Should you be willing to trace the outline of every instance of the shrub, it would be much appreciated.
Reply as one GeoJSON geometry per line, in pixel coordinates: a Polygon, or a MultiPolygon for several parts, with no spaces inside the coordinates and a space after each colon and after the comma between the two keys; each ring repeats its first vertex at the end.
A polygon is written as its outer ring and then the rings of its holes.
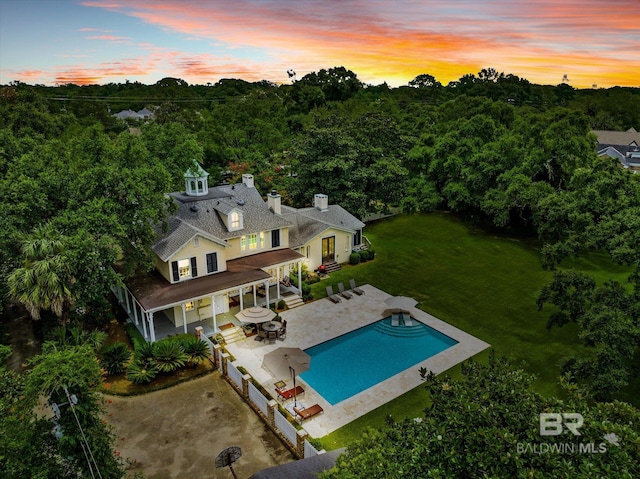
{"type": "Polygon", "coordinates": [[[277,309],[283,310],[286,306],[286,302],[282,299],[278,301],[277,305],[277,309]]]}
{"type": "Polygon", "coordinates": [[[371,260],[375,259],[375,251],[372,249],[368,249],[367,252],[368,250],[369,259],[371,260]]]}
{"type": "Polygon", "coordinates": [[[12,350],[10,346],[4,345],[0,345],[0,370],[4,366],[6,362],[11,355],[12,354],[12,350]]]}
{"type": "Polygon", "coordinates": [[[105,347],[102,353],[101,366],[111,375],[123,373],[126,369],[126,365],[131,356],[131,352],[126,344],[122,342],[117,342],[105,347]]]}
{"type": "Polygon", "coordinates": [[[134,353],[135,361],[145,366],[149,366],[155,364],[155,343],[150,342],[143,339],[143,340],[135,344],[135,351],[134,353]]]}
{"type": "Polygon", "coordinates": [[[349,262],[351,265],[355,265],[359,264],[361,260],[361,256],[359,253],[355,252],[354,252],[350,254],[349,258],[349,262]]]}
{"type": "Polygon", "coordinates": [[[154,349],[154,357],[155,365],[160,372],[169,373],[173,372],[186,365],[187,360],[187,356],[180,342],[172,341],[161,341],[156,343],[154,349]]]}
{"type": "Polygon", "coordinates": [[[129,339],[134,346],[137,347],[138,343],[143,343],[147,341],[145,339],[138,329],[133,323],[125,323],[125,331],[129,339]]]}
{"type": "Polygon", "coordinates": [[[367,250],[361,250],[359,253],[359,255],[362,263],[368,261],[369,257],[369,254],[367,250]]]}
{"type": "Polygon", "coordinates": [[[197,338],[191,338],[182,341],[182,346],[187,358],[187,360],[194,368],[203,360],[207,359],[209,356],[209,348],[207,344],[203,341],[197,338]]]}
{"type": "Polygon", "coordinates": [[[153,365],[144,365],[137,361],[133,361],[129,366],[127,370],[127,379],[136,384],[146,384],[152,381],[156,376],[158,372],[157,368],[153,365]]]}
{"type": "Polygon", "coordinates": [[[303,282],[302,287],[302,298],[304,301],[308,301],[314,298],[311,292],[311,287],[307,284],[303,282]]]}

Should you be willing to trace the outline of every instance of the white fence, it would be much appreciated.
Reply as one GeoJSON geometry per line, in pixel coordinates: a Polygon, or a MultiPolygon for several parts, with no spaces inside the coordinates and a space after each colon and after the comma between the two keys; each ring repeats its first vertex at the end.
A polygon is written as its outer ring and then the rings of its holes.
{"type": "Polygon", "coordinates": [[[266,416],[268,415],[268,402],[266,397],[250,382],[248,386],[249,392],[249,398],[254,405],[266,416]]]}
{"type": "Polygon", "coordinates": [[[228,376],[242,391],[242,374],[236,367],[233,363],[229,362],[227,363],[228,367],[228,376]]]}
{"type": "Polygon", "coordinates": [[[206,337],[203,333],[200,337],[200,341],[201,340],[207,344],[209,350],[209,354],[212,359],[214,355],[214,344],[210,339],[206,337]]]}
{"type": "Polygon", "coordinates": [[[304,443],[304,456],[305,458],[314,456],[319,454],[319,453],[315,447],[307,440],[305,440],[304,443]]]}
{"type": "Polygon", "coordinates": [[[305,430],[298,431],[297,427],[287,418],[286,414],[279,411],[277,401],[264,395],[259,388],[252,384],[250,376],[239,371],[237,366],[230,361],[230,354],[224,353],[220,345],[214,345],[214,354],[217,367],[233,386],[254,409],[258,412],[272,430],[276,432],[281,438],[291,446],[294,453],[298,458],[309,457],[318,454],[315,448],[306,440],[307,434],[305,430]]]}
{"type": "Polygon", "coordinates": [[[297,431],[295,427],[276,409],[274,412],[275,425],[284,436],[293,444],[297,444],[297,431]]]}

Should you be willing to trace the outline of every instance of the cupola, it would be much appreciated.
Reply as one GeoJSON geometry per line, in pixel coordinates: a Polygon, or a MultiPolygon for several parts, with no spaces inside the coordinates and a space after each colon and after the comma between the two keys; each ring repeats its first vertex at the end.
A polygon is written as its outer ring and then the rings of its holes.
{"type": "Polygon", "coordinates": [[[202,196],[208,194],[208,179],[209,173],[205,171],[199,163],[194,159],[191,165],[184,175],[185,181],[185,188],[187,196],[202,196]]]}

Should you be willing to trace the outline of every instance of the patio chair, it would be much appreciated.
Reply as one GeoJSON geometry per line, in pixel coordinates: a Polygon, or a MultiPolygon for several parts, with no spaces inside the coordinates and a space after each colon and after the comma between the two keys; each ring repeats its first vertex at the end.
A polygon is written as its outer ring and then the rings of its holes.
{"type": "Polygon", "coordinates": [[[283,286],[290,287],[292,286],[292,284],[290,280],[289,276],[285,276],[280,282],[283,286]]]}
{"type": "Polygon", "coordinates": [[[255,341],[262,341],[266,339],[267,339],[267,332],[262,329],[259,329],[258,332],[257,336],[255,337],[255,341]]]}
{"type": "Polygon", "coordinates": [[[297,417],[300,417],[300,423],[306,419],[309,419],[316,415],[323,413],[323,408],[319,404],[315,404],[309,407],[303,407],[301,408],[294,406],[293,409],[294,412],[297,417]]]}
{"type": "Polygon", "coordinates": [[[296,386],[295,389],[293,388],[287,390],[277,389],[276,390],[277,395],[279,400],[280,398],[283,402],[285,401],[301,395],[305,395],[305,389],[301,386],[296,386]]]}
{"type": "Polygon", "coordinates": [[[333,292],[332,286],[328,285],[326,288],[327,295],[330,300],[335,303],[337,303],[341,302],[341,298],[333,292]]]}
{"type": "Polygon", "coordinates": [[[405,326],[413,326],[413,322],[410,315],[406,313],[403,313],[402,316],[403,321],[405,326]]]}
{"type": "Polygon", "coordinates": [[[271,332],[268,332],[268,340],[270,344],[275,344],[277,337],[277,332],[275,331],[271,332]]]}
{"type": "Polygon", "coordinates": [[[338,285],[339,294],[343,296],[343,297],[347,299],[351,299],[353,296],[352,294],[344,289],[344,286],[342,282],[339,282],[338,285]]]}
{"type": "Polygon", "coordinates": [[[357,287],[354,279],[352,277],[349,282],[351,290],[352,291],[356,294],[359,295],[363,295],[366,293],[361,288],[357,287]]]}

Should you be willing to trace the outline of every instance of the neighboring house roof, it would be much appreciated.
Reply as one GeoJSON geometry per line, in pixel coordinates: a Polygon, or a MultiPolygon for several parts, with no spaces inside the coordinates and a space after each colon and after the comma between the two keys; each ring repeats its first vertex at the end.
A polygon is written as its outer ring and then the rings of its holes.
{"type": "Polygon", "coordinates": [[[209,188],[209,194],[201,196],[188,196],[183,193],[171,193],[178,206],[178,210],[169,220],[168,229],[164,234],[158,226],[159,239],[152,247],[153,251],[165,262],[185,245],[197,232],[201,232],[205,237],[214,238],[219,242],[249,234],[287,227],[291,225],[290,221],[269,211],[264,201],[257,190],[240,182],[239,184],[209,188]],[[243,229],[229,232],[220,215],[227,215],[235,209],[242,213],[243,221],[243,229]]]}
{"type": "Polygon", "coordinates": [[[151,118],[155,115],[149,109],[144,108],[137,112],[130,110],[123,110],[113,115],[114,116],[122,120],[130,118],[135,119],[144,119],[151,118]]]}
{"type": "Polygon", "coordinates": [[[290,247],[294,248],[302,246],[322,232],[331,227],[349,232],[353,232],[364,228],[365,224],[358,219],[339,205],[329,205],[327,209],[323,210],[313,207],[298,209],[286,206],[282,206],[282,216],[288,220],[294,225],[289,231],[289,243],[290,247]]]}
{"type": "Polygon", "coordinates": [[[344,448],[320,454],[288,463],[259,471],[253,474],[249,479],[316,479],[320,473],[330,469],[335,466],[336,459],[340,454],[344,452],[344,448]]]}
{"type": "Polygon", "coordinates": [[[600,150],[600,145],[640,145],[640,133],[633,128],[631,128],[626,131],[593,130],[592,133],[596,135],[598,140],[599,148],[600,150]]]}

